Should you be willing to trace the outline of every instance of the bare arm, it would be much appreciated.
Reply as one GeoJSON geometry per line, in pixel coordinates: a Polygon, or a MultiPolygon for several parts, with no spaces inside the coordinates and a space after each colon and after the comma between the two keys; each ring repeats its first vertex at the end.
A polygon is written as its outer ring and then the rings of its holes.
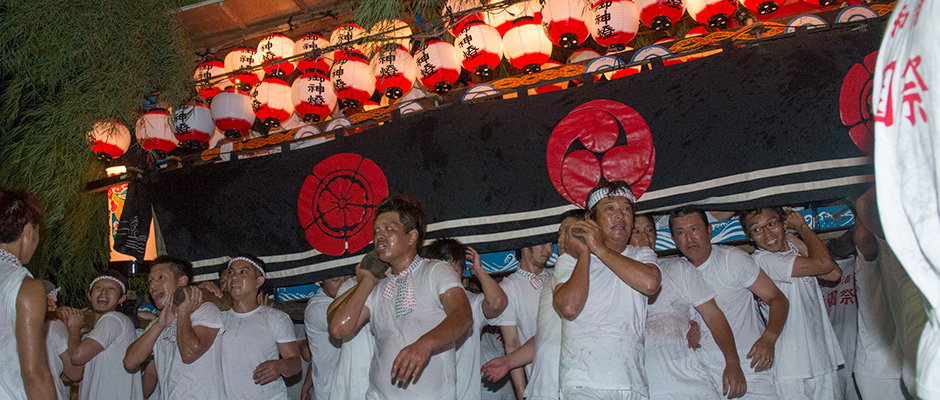
{"type": "Polygon", "coordinates": [[[301,390],[301,400],[311,400],[310,390],[313,388],[312,375],[313,366],[312,365],[308,367],[303,384],[301,390]]]}
{"type": "Polygon", "coordinates": [[[43,332],[46,308],[46,296],[42,284],[38,281],[27,276],[22,280],[16,299],[16,314],[15,331],[16,347],[18,352],[21,374],[28,399],[55,399],[56,395],[53,378],[47,361],[45,347],[45,336],[43,332]]]}
{"type": "Polygon", "coordinates": [[[357,284],[352,288],[331,303],[328,309],[328,330],[331,337],[338,339],[351,339],[367,323],[370,317],[370,309],[364,305],[373,288],[380,282],[371,272],[362,269],[357,265],[356,270],[357,284]]]}
{"type": "Polygon", "coordinates": [[[696,309],[711,332],[725,359],[725,366],[723,374],[723,382],[722,393],[729,398],[735,398],[743,396],[746,391],[746,382],[740,366],[740,359],[736,349],[735,341],[730,327],[724,314],[717,305],[714,298],[696,307],[696,309]]]}
{"type": "Polygon", "coordinates": [[[177,324],[177,344],[183,362],[189,364],[194,362],[207,352],[214,342],[220,329],[203,326],[193,326],[191,318],[191,314],[203,303],[202,298],[202,291],[197,288],[192,287],[184,289],[186,298],[178,307],[177,324]]]}
{"type": "Polygon", "coordinates": [[[503,378],[510,369],[518,369],[533,362],[535,351],[535,337],[532,337],[523,345],[514,351],[503,356],[495,358],[483,365],[482,370],[484,376],[489,380],[494,382],[503,378]]]}
{"type": "Polygon", "coordinates": [[[878,242],[874,233],[868,229],[867,223],[871,223],[870,220],[878,221],[876,205],[874,203],[874,187],[861,196],[860,196],[856,203],[857,214],[853,228],[853,238],[859,253],[859,256],[868,261],[873,261],[877,258],[879,251],[878,242]],[[874,216],[869,214],[875,214],[874,216]]]}
{"type": "Polygon", "coordinates": [[[607,247],[605,235],[599,225],[593,220],[579,221],[575,226],[584,230],[587,247],[595,255],[622,281],[635,290],[648,296],[655,294],[661,286],[661,277],[660,270],[654,264],[645,264],[627,257],[607,247]]]}
{"type": "Polygon", "coordinates": [[[82,315],[81,311],[68,307],[62,307],[60,314],[68,329],[68,355],[72,363],[79,365],[83,365],[87,363],[104,350],[103,346],[92,338],[81,339],[82,319],[82,315]]]}
{"type": "MultiPolygon", "coordinates": [[[[505,352],[508,355],[516,352],[520,347],[520,341],[516,325],[499,326],[503,340],[505,352]]],[[[516,398],[520,400],[524,398],[524,393],[527,382],[524,369],[518,367],[514,367],[509,371],[516,398]]]]}
{"type": "Polygon", "coordinates": [[[472,315],[468,299],[462,287],[452,287],[439,296],[446,316],[437,326],[421,336],[418,340],[402,349],[394,361],[391,370],[391,376],[401,382],[408,382],[414,378],[419,377],[432,353],[440,350],[452,344],[462,337],[472,325],[472,315]]]}
{"type": "Polygon", "coordinates": [[[467,259],[471,260],[470,272],[479,279],[484,296],[484,300],[482,304],[483,315],[487,318],[496,318],[504,311],[508,303],[508,299],[504,291],[499,285],[482,267],[479,254],[472,248],[468,247],[467,252],[467,259]]]}
{"type": "Polygon", "coordinates": [[[305,362],[310,362],[312,356],[309,347],[307,339],[304,339],[296,342],[300,352],[301,359],[305,362]]]}
{"type": "Polygon", "coordinates": [[[834,281],[841,279],[841,269],[834,261],[826,248],[825,244],[820,240],[818,236],[805,222],[801,214],[793,210],[789,210],[786,219],[785,224],[788,228],[795,229],[800,236],[807,247],[808,257],[799,256],[794,260],[791,277],[818,276],[823,280],[834,281]]]}
{"type": "Polygon", "coordinates": [[[764,301],[770,308],[767,325],[763,333],[753,345],[747,355],[751,361],[750,366],[757,372],[769,369],[773,365],[774,355],[774,345],[786,321],[789,307],[787,299],[768,276],[761,270],[757,279],[748,289],[764,301]]]}
{"type": "Polygon", "coordinates": [[[142,382],[143,393],[145,399],[150,397],[154,391],[158,382],[155,364],[152,360],[146,367],[141,376],[142,382]]]}
{"type": "Polygon", "coordinates": [[[274,360],[268,360],[258,365],[254,371],[253,376],[254,382],[259,385],[263,385],[276,380],[279,376],[290,377],[299,373],[302,369],[297,341],[283,343],[277,343],[278,350],[281,358],[274,360]]]}
{"type": "Polygon", "coordinates": [[[567,320],[574,320],[583,309],[588,295],[589,287],[590,252],[585,242],[571,235],[570,229],[563,233],[566,237],[566,252],[576,259],[576,264],[568,281],[556,284],[553,294],[553,305],[560,315],[567,320]]]}

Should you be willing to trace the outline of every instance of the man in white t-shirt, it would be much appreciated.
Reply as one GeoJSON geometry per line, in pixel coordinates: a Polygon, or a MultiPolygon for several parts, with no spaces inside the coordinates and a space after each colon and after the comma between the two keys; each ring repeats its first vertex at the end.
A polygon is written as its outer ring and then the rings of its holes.
{"type": "Polygon", "coordinates": [[[57,306],[57,294],[59,290],[54,287],[51,282],[43,280],[42,282],[47,291],[46,351],[50,369],[55,385],[57,400],[69,400],[71,391],[64,382],[76,382],[82,380],[83,367],[72,364],[68,350],[68,329],[62,319],[55,319],[56,315],[62,315],[68,312],[64,307],[61,311],[57,306]]]}
{"type": "Polygon", "coordinates": [[[314,389],[313,400],[326,400],[330,398],[332,380],[339,356],[342,341],[330,337],[328,330],[327,311],[331,303],[337,297],[340,286],[351,276],[346,275],[331,278],[318,282],[320,289],[308,301],[304,315],[304,323],[307,343],[311,356],[311,365],[308,369],[302,388],[303,399],[310,399],[309,395],[310,389],[314,389]]]}
{"type": "Polygon", "coordinates": [[[154,260],[149,272],[149,291],[154,305],[160,309],[160,316],[149,325],[142,335],[128,347],[123,361],[126,371],[138,371],[152,352],[154,361],[146,366],[157,377],[159,390],[163,399],[184,400],[220,400],[226,398],[222,380],[221,341],[219,337],[224,331],[221,313],[215,304],[203,301],[202,291],[189,285],[193,273],[192,264],[187,261],[167,256],[159,256],[154,260]]]}
{"type": "MultiPolygon", "coordinates": [[[[539,245],[516,250],[515,255],[519,263],[517,270],[503,279],[500,284],[508,299],[508,304],[506,309],[493,324],[500,327],[501,334],[503,338],[506,354],[510,354],[535,335],[539,298],[542,285],[551,278],[552,272],[546,269],[546,264],[552,255],[553,247],[551,243],[539,245]]],[[[522,399],[527,380],[526,375],[531,373],[531,369],[527,366],[525,370],[517,368],[510,372],[512,383],[518,399],[522,399]]]]}
{"type": "MultiPolygon", "coordinates": [[[[726,317],[731,328],[747,384],[746,399],[779,399],[771,370],[774,362],[774,346],[787,318],[788,304],[787,299],[747,253],[735,247],[710,244],[712,231],[704,211],[695,209],[679,209],[670,213],[670,230],[677,247],[683,255],[697,270],[716,293],[715,301],[726,317]],[[770,312],[765,328],[752,295],[757,296],[770,306],[770,312]]],[[[701,349],[695,352],[710,370],[717,388],[721,388],[724,368],[723,356],[715,340],[707,329],[702,329],[701,349]]]]}
{"type": "MultiPolygon", "coordinates": [[[[366,323],[355,336],[343,340],[334,372],[329,396],[329,400],[365,399],[369,386],[370,367],[374,353],[375,341],[371,331],[370,323],[366,323]]],[[[353,288],[358,283],[354,277],[345,281],[338,289],[337,298],[353,288]]]]}
{"type": "Polygon", "coordinates": [[[553,303],[563,318],[561,356],[559,372],[560,397],[564,399],[594,398],[601,399],[639,399],[649,397],[644,365],[644,338],[647,297],[660,290],[661,276],[654,252],[647,247],[639,248],[628,245],[632,233],[635,198],[629,186],[624,181],[602,182],[588,195],[589,219],[577,222],[566,234],[566,253],[559,257],[556,265],[553,303]]]}
{"type": "Polygon", "coordinates": [[[473,324],[464,336],[456,342],[456,378],[458,400],[480,400],[482,392],[481,381],[481,359],[480,342],[482,330],[489,320],[497,317],[506,309],[507,297],[497,282],[483,269],[479,255],[473,248],[465,246],[455,239],[443,238],[433,241],[425,250],[425,257],[448,262],[459,276],[464,276],[467,268],[465,260],[471,260],[470,271],[479,281],[483,293],[474,293],[465,289],[472,312],[473,324]]]}
{"type": "Polygon", "coordinates": [[[62,314],[69,331],[68,341],[69,355],[74,365],[84,365],[83,377],[79,386],[79,400],[143,400],[143,395],[140,371],[130,373],[124,369],[122,361],[129,345],[135,341],[137,336],[133,321],[126,315],[116,310],[118,306],[126,300],[127,283],[124,275],[114,270],[104,270],[90,283],[88,296],[95,319],[94,327],[82,340],[83,315],[72,308],[62,314]]]}
{"type": "Polygon", "coordinates": [[[778,207],[766,207],[739,212],[739,221],[745,233],[756,245],[757,249],[752,255],[756,263],[774,282],[789,301],[788,323],[783,327],[775,346],[776,361],[773,370],[778,391],[783,399],[844,399],[836,372],[844,361],[837,337],[830,321],[817,280],[836,282],[842,277],[842,271],[830,255],[825,245],[807,224],[801,214],[793,210],[785,211],[778,207]],[[795,230],[806,247],[807,254],[802,254],[795,244],[786,237],[786,229],[795,230]]]}
{"type": "Polygon", "coordinates": [[[225,331],[221,337],[221,357],[223,368],[223,381],[227,399],[263,400],[288,400],[287,389],[283,377],[291,377],[302,372],[298,345],[290,317],[282,311],[258,303],[258,293],[265,280],[265,265],[262,260],[250,255],[239,255],[228,262],[230,292],[233,302],[232,310],[223,311],[222,316],[225,331]]]}
{"type": "Polygon", "coordinates": [[[432,398],[456,400],[456,368],[454,346],[472,324],[472,315],[467,297],[454,270],[445,262],[424,259],[416,254],[424,239],[426,219],[422,206],[416,199],[401,195],[394,195],[383,200],[376,209],[373,242],[378,258],[389,266],[384,279],[380,280],[370,272],[357,267],[357,286],[333,302],[329,314],[329,329],[332,336],[338,338],[352,338],[368,321],[377,344],[370,371],[370,386],[366,397],[371,400],[432,398]]]}

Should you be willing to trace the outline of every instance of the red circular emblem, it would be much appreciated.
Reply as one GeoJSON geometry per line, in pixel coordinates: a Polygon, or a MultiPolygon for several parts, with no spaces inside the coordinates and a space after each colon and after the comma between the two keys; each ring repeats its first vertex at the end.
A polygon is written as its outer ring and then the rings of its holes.
{"type": "Polygon", "coordinates": [[[608,181],[622,180],[629,184],[636,198],[640,198],[650,185],[655,165],[655,152],[649,127],[640,114],[630,107],[618,102],[607,100],[594,100],[575,108],[555,127],[548,142],[547,155],[547,167],[551,181],[558,192],[573,204],[585,207],[588,193],[596,186],[602,176],[608,181]]]}
{"type": "Polygon", "coordinates": [[[307,240],[313,248],[327,255],[338,256],[345,252],[355,253],[372,241],[374,213],[376,205],[388,195],[388,186],[386,178],[380,167],[373,161],[353,153],[342,153],[330,157],[317,164],[302,185],[298,201],[298,213],[300,222],[305,229],[307,240]]]}
{"type": "Polygon", "coordinates": [[[843,124],[848,127],[850,136],[858,148],[869,156],[873,156],[874,141],[873,126],[874,122],[871,105],[872,97],[873,73],[875,69],[878,52],[876,51],[866,56],[863,61],[852,66],[844,78],[840,94],[840,113],[843,124]]]}

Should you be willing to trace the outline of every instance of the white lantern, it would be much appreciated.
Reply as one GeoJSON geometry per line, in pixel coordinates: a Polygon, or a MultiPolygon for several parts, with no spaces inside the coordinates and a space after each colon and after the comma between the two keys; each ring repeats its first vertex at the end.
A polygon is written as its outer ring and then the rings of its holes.
{"type": "Polygon", "coordinates": [[[605,0],[596,2],[592,8],[594,14],[592,36],[599,45],[608,47],[608,52],[614,52],[622,50],[635,36],[639,28],[639,14],[635,3],[631,0],[605,0]]]}
{"type": "Polygon", "coordinates": [[[230,87],[216,96],[211,104],[210,109],[211,115],[216,125],[223,133],[227,138],[234,139],[240,138],[247,135],[255,119],[251,104],[251,99],[247,94],[230,87]]]}
{"type": "Polygon", "coordinates": [[[93,127],[87,134],[88,145],[100,161],[107,163],[124,155],[130,144],[131,140],[131,136],[127,126],[116,120],[98,120],[93,127]]]}
{"type": "Polygon", "coordinates": [[[551,56],[553,45],[545,34],[543,28],[530,17],[524,17],[513,22],[512,26],[503,36],[503,47],[506,57],[515,68],[522,70],[527,74],[534,73],[540,71],[541,65],[547,62],[551,56]]]}
{"type": "Polygon", "coordinates": [[[398,99],[411,90],[417,75],[417,64],[406,48],[397,44],[386,46],[373,57],[370,67],[375,80],[375,88],[390,99],[398,99]]]}
{"type": "Polygon", "coordinates": [[[499,63],[502,58],[502,40],[498,31],[494,28],[479,21],[472,22],[456,37],[455,44],[457,55],[463,67],[483,79],[489,78],[493,70],[499,63]]]}
{"type": "Polygon", "coordinates": [[[291,100],[291,88],[286,81],[278,77],[267,77],[254,87],[250,94],[252,109],[257,118],[259,118],[263,124],[269,127],[279,127],[281,123],[286,122],[290,117],[294,110],[293,104],[291,100]]]}
{"type": "Polygon", "coordinates": [[[312,71],[304,74],[297,78],[293,83],[291,87],[291,99],[296,112],[306,123],[312,123],[319,122],[326,119],[332,112],[337,103],[337,98],[332,83],[325,74],[319,71],[312,71]]]}
{"type": "Polygon", "coordinates": [[[699,23],[708,26],[719,29],[726,29],[737,6],[736,0],[684,0],[689,15],[699,23]]]}
{"type": "Polygon", "coordinates": [[[135,127],[135,131],[138,141],[142,148],[151,152],[156,158],[161,159],[165,158],[167,154],[176,148],[178,143],[171,128],[169,112],[165,109],[154,109],[143,114],[139,119],[135,127]]]}
{"type": "Polygon", "coordinates": [[[393,19],[389,20],[384,20],[377,23],[368,31],[368,36],[376,38],[369,48],[373,52],[378,51],[385,46],[391,44],[397,44],[408,49],[411,36],[413,32],[409,25],[405,22],[399,19],[393,19]]]}
{"type": "Polygon", "coordinates": [[[370,65],[362,53],[354,49],[341,51],[332,66],[330,78],[332,82],[338,99],[343,107],[355,107],[370,99],[375,88],[375,77],[372,75],[370,65]]]}
{"type": "Polygon", "coordinates": [[[602,55],[593,49],[585,47],[574,51],[568,58],[568,63],[578,63],[583,61],[587,61],[601,56],[602,55]]]}
{"type": "Polygon", "coordinates": [[[231,83],[242,90],[246,91],[260,80],[262,72],[261,70],[251,70],[256,64],[256,49],[240,48],[231,51],[227,54],[224,60],[224,64],[226,73],[235,73],[230,76],[231,83]]]}
{"type": "MultiPolygon", "coordinates": [[[[271,34],[262,39],[257,48],[256,62],[260,64],[271,63],[290,58],[294,55],[294,41],[282,34],[271,34]]],[[[294,70],[294,66],[293,62],[281,62],[279,63],[267,65],[263,68],[265,73],[269,75],[290,75],[294,70]]]]}
{"type": "Polygon", "coordinates": [[[593,17],[589,4],[582,0],[545,0],[541,10],[542,23],[552,43],[567,49],[573,48],[585,41],[590,34],[589,22],[593,17]]]}
{"type": "Polygon", "coordinates": [[[459,78],[461,71],[461,64],[457,56],[456,50],[454,46],[448,42],[438,39],[433,39],[420,46],[415,54],[415,58],[421,82],[426,88],[431,89],[440,94],[444,94],[450,90],[459,78]]]}
{"type": "Polygon", "coordinates": [[[484,13],[480,12],[471,14],[464,14],[468,10],[481,7],[480,0],[447,0],[446,5],[441,9],[441,14],[452,27],[448,30],[456,37],[470,22],[477,21],[484,21],[484,13]]]}
{"type": "Polygon", "coordinates": [[[223,75],[227,73],[223,62],[214,60],[200,64],[197,68],[194,74],[194,79],[196,86],[197,92],[206,99],[210,99],[222,90],[227,78],[223,75]]]}
{"type": "Polygon", "coordinates": [[[334,61],[339,57],[338,52],[345,49],[352,48],[364,53],[366,46],[361,43],[352,44],[352,42],[356,41],[366,36],[366,31],[361,26],[351,23],[346,23],[335,28],[330,35],[330,42],[331,46],[338,46],[332,57],[334,61]]]}
{"type": "MultiPolygon", "coordinates": [[[[501,35],[505,35],[512,26],[513,21],[520,18],[527,17],[534,17],[536,13],[540,11],[539,0],[522,0],[507,6],[494,8],[486,12],[485,18],[485,22],[496,29],[501,35]]],[[[505,2],[505,0],[488,0],[487,4],[498,2],[505,2]]]]}
{"type": "Polygon", "coordinates": [[[330,42],[318,34],[308,34],[298,39],[295,43],[294,55],[298,55],[310,53],[310,54],[297,62],[297,68],[302,74],[313,70],[319,70],[327,74],[333,62],[322,50],[330,46],[330,42]]]}
{"type": "Polygon", "coordinates": [[[210,110],[204,103],[197,101],[187,101],[180,107],[175,110],[172,115],[172,121],[175,138],[180,142],[180,147],[190,151],[196,151],[205,149],[215,129],[215,125],[212,119],[210,110]]]}

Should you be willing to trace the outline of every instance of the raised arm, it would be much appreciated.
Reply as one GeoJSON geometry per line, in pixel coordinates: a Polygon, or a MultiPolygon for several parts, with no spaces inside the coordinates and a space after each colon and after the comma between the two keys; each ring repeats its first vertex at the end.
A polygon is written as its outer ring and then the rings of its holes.
{"type": "Polygon", "coordinates": [[[774,345],[786,321],[789,307],[788,300],[764,272],[760,270],[757,279],[747,288],[753,293],[763,300],[770,307],[767,325],[763,333],[753,345],[748,353],[747,358],[751,359],[750,367],[757,372],[769,369],[773,365],[774,357],[774,345]]]}
{"type": "Polygon", "coordinates": [[[60,313],[68,329],[68,352],[72,363],[76,365],[83,365],[87,363],[104,350],[104,347],[92,338],[81,339],[81,330],[83,322],[82,311],[68,307],[62,307],[60,313]]]}
{"type": "Polygon", "coordinates": [[[817,276],[823,280],[832,281],[838,281],[841,277],[841,269],[832,258],[825,245],[818,236],[806,223],[802,215],[796,211],[788,210],[785,222],[786,228],[795,229],[807,247],[808,257],[798,256],[794,261],[791,276],[794,277],[817,276]]]}
{"type": "Polygon", "coordinates": [[[16,299],[16,312],[15,337],[19,360],[7,360],[3,362],[19,362],[21,369],[20,371],[28,399],[54,399],[56,395],[53,380],[46,357],[45,338],[43,331],[46,309],[46,297],[44,288],[40,282],[27,276],[22,280],[16,299]]]}
{"type": "Polygon", "coordinates": [[[655,294],[661,286],[661,274],[659,269],[656,265],[643,263],[625,256],[607,246],[605,235],[599,225],[593,220],[578,221],[574,226],[584,230],[587,247],[595,255],[622,281],[635,290],[648,296],[655,294]]]}
{"type": "Polygon", "coordinates": [[[328,308],[328,330],[331,337],[338,339],[349,339],[355,336],[360,329],[370,320],[370,309],[364,305],[369,295],[379,281],[371,272],[362,269],[357,264],[356,269],[357,284],[352,288],[334,300],[328,308]]]}
{"type": "Polygon", "coordinates": [[[437,326],[421,336],[418,340],[402,349],[394,361],[391,370],[391,376],[401,382],[408,382],[420,375],[432,353],[443,349],[460,339],[472,325],[472,315],[468,299],[462,287],[452,287],[439,296],[442,306],[447,316],[437,326]]]}
{"type": "Polygon", "coordinates": [[[482,308],[484,316],[491,319],[497,317],[506,309],[508,302],[507,295],[499,285],[482,267],[479,253],[469,246],[466,252],[467,259],[471,261],[470,272],[478,278],[484,295],[484,300],[482,304],[482,308]]]}
{"type": "Polygon", "coordinates": [[[859,253],[859,256],[868,261],[874,261],[877,257],[879,252],[878,243],[874,232],[868,226],[867,224],[878,223],[877,207],[875,203],[874,186],[856,200],[856,209],[857,213],[853,229],[853,238],[859,253]]]}
{"type": "MultiPolygon", "coordinates": [[[[570,230],[563,233],[566,237],[566,252],[576,260],[570,275],[565,282],[557,282],[553,294],[553,305],[560,315],[567,320],[574,320],[583,309],[588,295],[589,285],[590,251],[585,243],[580,239],[572,236],[570,230]]],[[[556,267],[556,279],[560,276],[560,269],[570,268],[570,264],[564,264],[567,260],[560,257],[556,267]]]]}
{"type": "MultiPolygon", "coordinates": [[[[173,309],[172,300],[172,296],[165,296],[165,302],[158,318],[141,336],[130,345],[126,351],[123,361],[125,370],[131,373],[137,372],[141,366],[148,358],[152,352],[155,344],[163,330],[176,320],[176,313],[173,309]]],[[[153,362],[151,362],[147,369],[152,368],[153,362]]]]}
{"type": "Polygon", "coordinates": [[[177,325],[177,343],[182,361],[189,364],[194,362],[207,352],[214,342],[220,329],[203,326],[193,326],[191,318],[191,314],[203,303],[202,298],[202,291],[194,287],[189,287],[184,289],[185,293],[185,300],[178,306],[177,325]]]}
{"type": "Polygon", "coordinates": [[[696,311],[702,316],[704,322],[711,332],[725,360],[725,366],[722,381],[722,393],[729,398],[735,398],[743,396],[746,392],[746,381],[740,366],[740,359],[736,349],[735,341],[729,324],[724,314],[717,305],[713,298],[696,307],[696,311]]]}

